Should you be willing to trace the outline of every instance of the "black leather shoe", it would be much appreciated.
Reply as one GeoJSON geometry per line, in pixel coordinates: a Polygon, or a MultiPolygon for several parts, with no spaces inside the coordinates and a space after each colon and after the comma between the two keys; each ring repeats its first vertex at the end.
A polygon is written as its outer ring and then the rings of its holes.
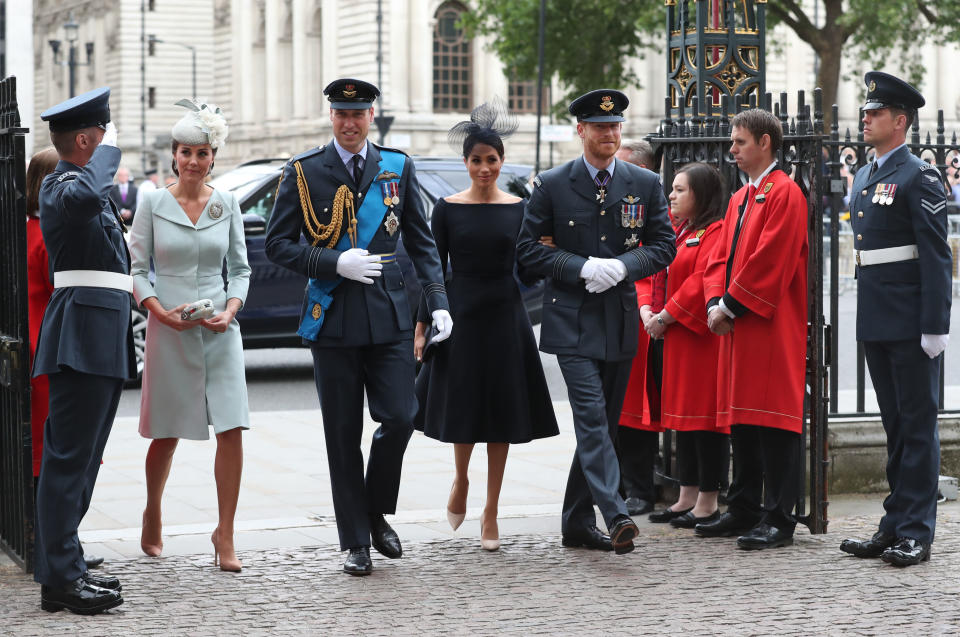
{"type": "Polygon", "coordinates": [[[881,558],[883,561],[896,566],[905,566],[916,565],[923,561],[929,561],[931,549],[930,546],[912,538],[898,538],[895,544],[882,553],[881,558]]]}
{"type": "Polygon", "coordinates": [[[616,554],[624,554],[633,551],[635,547],[632,540],[637,537],[639,533],[639,529],[630,517],[623,515],[619,515],[614,520],[610,530],[610,540],[616,554]]]}
{"type": "Polygon", "coordinates": [[[708,516],[698,517],[694,516],[692,509],[683,515],[670,520],[669,524],[676,528],[687,528],[691,529],[695,527],[699,524],[704,524],[713,522],[719,519],[721,514],[718,509],[708,516]]]}
{"type": "Polygon", "coordinates": [[[706,523],[700,523],[695,525],[695,534],[699,537],[732,537],[742,535],[754,527],[755,522],[752,522],[739,515],[728,511],[721,514],[715,521],[706,523]]]}
{"type": "Polygon", "coordinates": [[[96,568],[103,564],[104,558],[99,556],[91,555],[84,555],[84,559],[85,563],[87,569],[91,569],[96,568]]]}
{"type": "Polygon", "coordinates": [[[386,521],[382,514],[370,514],[369,518],[371,530],[371,538],[373,547],[381,554],[388,558],[394,559],[402,557],[402,547],[398,535],[386,521]]]}
{"type": "Polygon", "coordinates": [[[746,550],[758,550],[788,546],[793,544],[793,531],[782,530],[767,523],[761,523],[759,524],[737,539],[737,544],[738,548],[746,550]]]}
{"type": "Polygon", "coordinates": [[[343,565],[343,569],[347,574],[355,576],[362,576],[369,575],[372,571],[372,562],[370,556],[369,547],[364,546],[349,549],[348,555],[343,565]]]}
{"type": "Polygon", "coordinates": [[[686,509],[675,511],[668,508],[651,513],[648,517],[648,521],[655,523],[666,523],[673,519],[684,515],[692,510],[692,507],[686,509]]]}
{"type": "Polygon", "coordinates": [[[894,545],[897,540],[896,536],[881,531],[877,531],[869,540],[846,539],[841,542],[840,550],[858,557],[871,558],[880,557],[884,551],[894,545]]]}
{"type": "Polygon", "coordinates": [[[65,609],[77,614],[86,615],[91,615],[100,613],[115,607],[123,603],[123,599],[119,591],[105,589],[88,583],[81,577],[71,583],[61,587],[41,586],[41,608],[46,611],[53,612],[65,609]]]}
{"type": "Polygon", "coordinates": [[[122,586],[118,578],[107,575],[95,574],[88,571],[82,575],[82,579],[87,583],[105,589],[118,591],[122,591],[122,586]]]}
{"type": "Polygon", "coordinates": [[[612,551],[613,547],[610,537],[602,532],[595,526],[591,526],[577,531],[564,533],[562,537],[562,545],[565,547],[570,547],[574,548],[579,547],[604,551],[612,551]]]}
{"type": "Polygon", "coordinates": [[[642,515],[653,511],[654,506],[653,503],[643,499],[635,497],[630,497],[625,500],[625,504],[629,515],[633,516],[642,515]]]}

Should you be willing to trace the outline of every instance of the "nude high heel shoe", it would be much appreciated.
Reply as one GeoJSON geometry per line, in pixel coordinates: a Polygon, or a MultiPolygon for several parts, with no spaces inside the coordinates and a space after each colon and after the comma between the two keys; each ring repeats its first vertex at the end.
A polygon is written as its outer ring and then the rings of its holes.
{"type": "Polygon", "coordinates": [[[220,570],[228,572],[240,572],[242,568],[242,564],[240,560],[236,558],[235,554],[231,557],[222,557],[220,547],[218,543],[219,535],[219,529],[215,529],[211,537],[214,548],[214,565],[219,566],[220,570]]]}
{"type": "Polygon", "coordinates": [[[156,536],[158,538],[156,543],[149,542],[147,539],[147,515],[145,510],[142,519],[141,546],[142,551],[147,555],[153,557],[157,557],[161,555],[163,546],[161,535],[159,530],[157,531],[156,536]]]}
{"type": "Polygon", "coordinates": [[[484,538],[485,520],[485,514],[481,514],[481,549],[488,551],[497,551],[500,547],[500,542],[499,535],[497,532],[497,537],[493,538],[484,538]]]}
{"type": "MultiPolygon", "coordinates": [[[[453,530],[455,531],[460,527],[464,520],[466,515],[466,511],[460,513],[456,513],[451,510],[449,506],[449,498],[446,513],[448,522],[453,530]]],[[[455,481],[454,484],[451,488],[451,497],[456,484],[455,481]]]]}

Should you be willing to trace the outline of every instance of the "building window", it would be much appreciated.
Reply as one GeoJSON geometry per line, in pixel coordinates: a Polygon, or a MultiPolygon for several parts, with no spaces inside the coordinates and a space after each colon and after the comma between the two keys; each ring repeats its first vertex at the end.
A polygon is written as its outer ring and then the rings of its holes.
{"type": "Polygon", "coordinates": [[[447,2],[440,7],[435,15],[436,23],[433,39],[433,110],[440,112],[466,112],[471,110],[472,96],[472,63],[471,42],[467,40],[463,29],[457,24],[461,14],[466,10],[461,4],[454,2],[447,2]]]}
{"type": "Polygon", "coordinates": [[[155,5],[155,0],[148,0],[147,6],[147,10],[151,12],[155,11],[156,10],[155,5]]]}
{"type": "MultiPolygon", "coordinates": [[[[508,86],[508,107],[511,112],[519,114],[535,114],[537,111],[537,82],[534,80],[522,80],[510,79],[508,86]]],[[[543,92],[543,107],[542,112],[547,113],[550,109],[550,88],[549,83],[545,82],[543,92]]]]}
{"type": "Polygon", "coordinates": [[[156,107],[156,87],[148,87],[147,102],[147,107],[152,109],[156,107]]]}

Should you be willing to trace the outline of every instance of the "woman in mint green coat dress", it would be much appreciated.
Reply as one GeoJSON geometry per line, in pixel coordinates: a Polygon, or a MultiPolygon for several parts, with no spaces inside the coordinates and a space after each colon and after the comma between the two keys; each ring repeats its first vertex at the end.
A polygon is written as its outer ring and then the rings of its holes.
{"type": "Polygon", "coordinates": [[[248,406],[241,333],[234,316],[241,308],[248,290],[250,269],[247,261],[241,212],[233,194],[206,186],[205,180],[213,165],[216,149],[226,135],[226,122],[217,108],[187,100],[180,100],[191,111],[173,127],[173,168],[180,180],[168,188],[147,193],[135,217],[130,240],[135,301],[148,312],[140,418],[140,435],[153,439],[146,458],[147,503],[143,518],[141,545],[146,555],[161,555],[161,497],[179,438],[206,440],[212,427],[218,441],[214,471],[219,502],[219,524],[212,537],[215,559],[223,570],[240,571],[233,544],[233,522],[238,500],[242,463],[241,430],[248,428],[248,406]],[[217,314],[205,320],[183,320],[180,312],[188,304],[201,299],[211,299],[217,314]],[[222,274],[224,260],[227,266],[226,290],[222,274]],[[154,281],[149,280],[151,259],[154,267],[154,281]]]}

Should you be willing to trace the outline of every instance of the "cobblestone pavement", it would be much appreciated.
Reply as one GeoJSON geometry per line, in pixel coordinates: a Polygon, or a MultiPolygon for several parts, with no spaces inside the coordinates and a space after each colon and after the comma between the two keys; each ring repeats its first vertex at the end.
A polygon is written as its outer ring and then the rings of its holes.
{"type": "Polygon", "coordinates": [[[737,551],[730,540],[693,538],[690,532],[643,524],[638,550],[625,556],[561,547],[556,535],[538,534],[506,537],[499,553],[484,553],[474,537],[406,543],[404,558],[391,561],[375,555],[373,576],[353,579],[340,572],[342,554],[328,546],[240,552],[245,565],[242,574],[227,574],[212,568],[212,555],[112,560],[108,571],[123,578],[125,604],[95,618],[40,611],[38,587],[26,576],[9,570],[0,574],[0,633],[12,635],[413,635],[572,634],[863,635],[952,635],[960,633],[960,519],[941,518],[931,562],[904,569],[842,555],[836,547],[847,534],[869,535],[876,518],[852,517],[836,521],[831,533],[815,537],[800,529],[794,547],[760,552],[737,551]]]}

